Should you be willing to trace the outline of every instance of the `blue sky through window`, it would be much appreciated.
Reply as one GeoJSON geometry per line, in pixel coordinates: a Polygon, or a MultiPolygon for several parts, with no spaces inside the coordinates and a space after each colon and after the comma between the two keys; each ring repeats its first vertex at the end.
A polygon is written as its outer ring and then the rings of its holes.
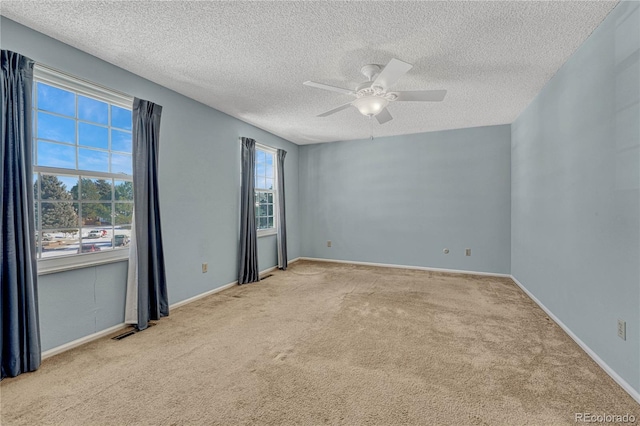
{"type": "Polygon", "coordinates": [[[106,125],[108,124],[108,104],[94,99],[83,96],[78,96],[78,117],[79,119],[93,122],[106,125]]]}
{"type": "Polygon", "coordinates": [[[37,123],[37,128],[38,138],[43,139],[47,139],[74,144],[76,143],[75,120],[61,117],[41,112],[38,112],[37,123]]]}
{"type": "Polygon", "coordinates": [[[116,130],[112,130],[111,135],[112,133],[112,150],[116,151],[127,152],[132,152],[132,137],[131,133],[116,130]]]}
{"type": "Polygon", "coordinates": [[[79,149],[78,156],[78,168],[82,170],[86,170],[104,172],[109,172],[108,156],[108,152],[94,150],[90,149],[79,149]]]}
{"type": "Polygon", "coordinates": [[[111,125],[118,128],[128,130],[132,130],[132,114],[130,110],[129,110],[112,105],[111,108],[111,125]]]}
{"type": "Polygon", "coordinates": [[[108,149],[108,128],[94,125],[86,123],[80,122],[79,125],[79,145],[89,146],[104,149],[108,149]]]}
{"type": "Polygon", "coordinates": [[[132,149],[132,114],[130,110],[56,87],[37,81],[36,111],[34,135],[37,140],[37,166],[75,169],[132,175],[132,158],[130,154],[132,149]],[[109,154],[110,149],[118,153],[109,154]],[[110,130],[109,125],[115,128],[110,130]]]}
{"type": "Polygon", "coordinates": [[[42,83],[38,83],[37,86],[38,87],[37,94],[38,109],[52,112],[72,117],[75,117],[75,94],[72,92],[50,86],[42,83]]]}
{"type": "Polygon", "coordinates": [[[132,175],[132,159],[131,155],[122,155],[113,153],[111,159],[111,173],[123,173],[128,175],[132,175]]]}
{"type": "Polygon", "coordinates": [[[66,145],[41,141],[38,141],[38,160],[37,165],[39,166],[76,169],[75,158],[76,153],[75,151],[75,147],[66,145]]]}

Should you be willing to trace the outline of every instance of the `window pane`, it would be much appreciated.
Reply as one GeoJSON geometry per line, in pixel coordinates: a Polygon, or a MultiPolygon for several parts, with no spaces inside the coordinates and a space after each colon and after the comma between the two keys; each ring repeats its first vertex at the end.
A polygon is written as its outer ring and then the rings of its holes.
{"type": "Polygon", "coordinates": [[[78,227],[78,204],[71,202],[44,202],[40,203],[41,225],[43,229],[73,229],[78,227]]]}
{"type": "MultiPolygon", "coordinates": [[[[39,216],[39,204],[36,200],[36,202],[34,202],[34,207],[35,221],[35,225],[36,229],[39,229],[39,222],[38,224],[39,216]]],[[[37,237],[37,232],[36,235],[37,237]]]]}
{"type": "Polygon", "coordinates": [[[133,203],[115,203],[115,215],[114,219],[115,225],[126,225],[131,224],[132,220],[133,210],[133,203]]]}
{"type": "Polygon", "coordinates": [[[108,149],[108,130],[107,128],[94,125],[86,123],[79,123],[79,145],[89,146],[104,149],[108,149]]]}
{"type": "Polygon", "coordinates": [[[111,105],[111,126],[127,130],[132,130],[132,115],[131,111],[126,109],[111,105]]]}
{"type": "Polygon", "coordinates": [[[98,227],[112,224],[111,217],[111,203],[81,203],[82,213],[82,227],[90,226],[94,226],[98,227]]]}
{"type": "Polygon", "coordinates": [[[259,220],[258,229],[265,229],[267,226],[267,218],[265,217],[260,217],[259,220]]]}
{"type": "Polygon", "coordinates": [[[129,200],[133,201],[133,182],[129,181],[125,181],[115,180],[115,200],[129,200]]]}
{"type": "Polygon", "coordinates": [[[37,199],[39,197],[44,200],[71,200],[76,198],[78,178],[71,176],[58,176],[42,174],[40,180],[39,190],[38,189],[37,181],[34,187],[34,194],[37,199]],[[37,191],[41,190],[41,194],[37,191]]]}
{"type": "Polygon", "coordinates": [[[81,247],[78,251],[79,255],[81,253],[90,253],[99,252],[103,250],[110,249],[110,243],[101,243],[103,244],[92,242],[84,242],[84,240],[81,246],[81,247]]]}
{"type": "Polygon", "coordinates": [[[61,89],[42,83],[38,83],[37,94],[38,94],[37,103],[37,108],[43,110],[49,111],[68,116],[75,117],[75,93],[61,89]]]}
{"type": "Polygon", "coordinates": [[[256,150],[256,164],[260,164],[265,162],[265,158],[266,154],[264,151],[260,150],[256,150]]]}
{"type": "Polygon", "coordinates": [[[112,200],[112,183],[111,179],[83,178],[81,180],[81,200],[112,200]]]}
{"type": "Polygon", "coordinates": [[[268,217],[268,225],[267,223],[268,228],[273,228],[274,226],[274,217],[268,217]]]}
{"type": "Polygon", "coordinates": [[[110,226],[100,226],[98,227],[90,227],[82,229],[82,241],[79,253],[88,253],[108,250],[112,249],[113,237],[113,228],[110,226]]]}
{"type": "Polygon", "coordinates": [[[273,193],[266,193],[267,197],[267,202],[273,204],[274,200],[273,197],[273,193]]]}
{"type": "Polygon", "coordinates": [[[263,184],[264,178],[256,175],[254,177],[254,186],[256,190],[259,189],[261,189],[263,184]]]}
{"type": "Polygon", "coordinates": [[[132,156],[130,155],[116,154],[112,154],[111,159],[111,173],[123,173],[128,175],[132,175],[132,156]]]}
{"type": "Polygon", "coordinates": [[[128,246],[130,242],[130,238],[131,232],[130,230],[117,229],[113,232],[115,232],[114,237],[114,244],[115,248],[123,248],[128,246]]]}
{"type": "Polygon", "coordinates": [[[102,124],[108,124],[108,104],[104,102],[83,96],[79,95],[78,98],[78,116],[80,119],[94,122],[102,124]]]}
{"type": "Polygon", "coordinates": [[[89,149],[79,149],[79,156],[78,161],[79,165],[79,169],[93,171],[108,172],[108,153],[89,149]]]}
{"type": "Polygon", "coordinates": [[[105,225],[101,225],[93,226],[89,225],[89,226],[82,229],[82,237],[83,243],[97,243],[102,249],[106,248],[110,248],[112,245],[113,227],[105,225]]]}
{"type": "Polygon", "coordinates": [[[61,142],[75,144],[76,140],[75,120],[61,117],[41,112],[38,112],[37,119],[37,137],[41,139],[48,139],[61,142]]]}
{"type": "Polygon", "coordinates": [[[272,178],[266,178],[265,180],[265,184],[264,188],[267,189],[273,189],[273,185],[274,181],[272,178]]]}
{"type": "Polygon", "coordinates": [[[265,164],[263,163],[256,163],[256,173],[255,171],[256,176],[260,177],[264,177],[265,175],[265,164]]]}
{"type": "Polygon", "coordinates": [[[261,204],[259,207],[257,214],[259,216],[266,216],[267,214],[267,205],[265,204],[261,204]]]}
{"type": "Polygon", "coordinates": [[[273,165],[273,161],[274,155],[270,153],[266,153],[265,158],[265,162],[266,164],[271,166],[273,165]]]}
{"type": "Polygon", "coordinates": [[[268,194],[263,192],[258,192],[258,202],[261,203],[266,203],[268,200],[268,194]]]}
{"type": "Polygon", "coordinates": [[[42,258],[48,258],[69,255],[77,254],[79,249],[79,229],[64,228],[66,229],[51,229],[42,232],[42,258]]]}
{"type": "Polygon", "coordinates": [[[115,130],[111,130],[112,140],[112,145],[111,149],[116,151],[120,151],[130,153],[132,152],[132,137],[131,133],[115,130]]]}
{"type": "Polygon", "coordinates": [[[265,176],[269,178],[274,178],[273,167],[272,165],[266,165],[265,168],[265,176]]]}
{"type": "Polygon", "coordinates": [[[37,201],[39,197],[39,186],[38,175],[39,174],[35,173],[33,175],[33,186],[34,200],[37,201]]]}
{"type": "Polygon", "coordinates": [[[68,146],[50,142],[38,141],[38,165],[43,166],[74,169],[76,168],[76,148],[72,146],[68,146]]]}
{"type": "Polygon", "coordinates": [[[272,216],[274,215],[274,209],[272,204],[269,204],[268,207],[267,215],[272,216]]]}

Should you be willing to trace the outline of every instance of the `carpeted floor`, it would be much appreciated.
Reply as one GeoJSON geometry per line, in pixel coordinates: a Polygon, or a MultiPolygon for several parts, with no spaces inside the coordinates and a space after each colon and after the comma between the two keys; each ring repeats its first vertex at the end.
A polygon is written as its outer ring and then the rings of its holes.
{"type": "Polygon", "coordinates": [[[259,283],[229,289],[177,309],[152,328],[120,341],[105,338],[46,360],[39,371],[1,382],[1,425],[125,425],[130,424],[163,425],[203,424],[212,425],[331,425],[540,425],[575,424],[574,413],[633,414],[640,420],[640,407],[509,279],[301,261],[259,283]]]}

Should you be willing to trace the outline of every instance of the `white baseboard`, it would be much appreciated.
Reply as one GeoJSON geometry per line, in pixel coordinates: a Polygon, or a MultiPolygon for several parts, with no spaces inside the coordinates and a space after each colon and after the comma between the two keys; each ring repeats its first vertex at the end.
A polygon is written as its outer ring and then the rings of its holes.
{"type": "Polygon", "coordinates": [[[621,377],[586,344],[567,326],[557,317],[520,282],[511,274],[512,279],[521,290],[530,298],[568,335],[616,382],[637,402],[640,403],[640,393],[621,377]]]}
{"type": "Polygon", "coordinates": [[[45,359],[66,351],[100,338],[106,336],[115,332],[123,329],[129,326],[128,324],[122,323],[92,334],[83,337],[43,352],[41,353],[42,359],[45,359]]]}
{"type": "MultiPolygon", "coordinates": [[[[120,330],[130,326],[130,324],[122,323],[89,335],[83,337],[43,352],[41,353],[42,359],[45,359],[74,348],[79,346],[101,338],[120,330]]],[[[170,310],[190,303],[213,294],[217,293],[232,287],[238,284],[237,280],[206,292],[170,305],[170,310]]],[[[261,275],[277,269],[277,265],[273,267],[268,268],[260,272],[261,275]]],[[[288,262],[290,264],[299,260],[301,258],[296,258],[288,262]]]]}
{"type": "Polygon", "coordinates": [[[186,305],[190,303],[208,296],[225,290],[234,286],[238,284],[238,280],[232,282],[205,292],[189,298],[175,303],[169,306],[170,310],[186,305]]]}
{"type": "Polygon", "coordinates": [[[473,271],[427,267],[406,265],[402,265],[379,263],[355,261],[330,259],[306,257],[301,257],[296,259],[313,261],[351,264],[369,266],[384,267],[388,268],[405,269],[419,270],[450,273],[489,276],[511,278],[510,274],[491,273],[485,272],[473,271]]]}

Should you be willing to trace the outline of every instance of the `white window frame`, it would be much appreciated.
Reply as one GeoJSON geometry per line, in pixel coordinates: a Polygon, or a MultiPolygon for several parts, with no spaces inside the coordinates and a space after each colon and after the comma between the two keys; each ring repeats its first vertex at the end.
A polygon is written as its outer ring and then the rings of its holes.
{"type": "MultiPolygon", "coordinates": [[[[36,83],[40,82],[49,85],[71,91],[84,96],[103,101],[115,106],[131,110],[133,105],[133,97],[45,66],[37,63],[34,67],[33,90],[36,91],[36,83]]],[[[97,265],[127,260],[129,256],[129,247],[125,249],[114,249],[93,253],[84,253],[66,256],[38,259],[38,275],[43,275],[68,270],[84,268],[97,265]]],[[[108,173],[39,166],[33,163],[33,172],[60,175],[76,175],[91,178],[113,178],[123,180],[132,180],[132,176],[122,175],[115,176],[114,174],[108,173]]],[[[79,244],[82,245],[82,235],[79,234],[79,244]]],[[[37,102],[33,107],[33,111],[37,112],[37,102]]],[[[35,228],[40,231],[37,223],[35,228]]],[[[36,135],[31,136],[35,139],[36,135]]]]}
{"type": "MultiPolygon", "coordinates": [[[[277,233],[279,218],[279,208],[277,188],[278,171],[277,160],[277,149],[264,145],[260,144],[256,142],[255,146],[256,150],[260,150],[272,154],[274,159],[273,163],[274,177],[274,189],[270,190],[259,188],[254,188],[254,198],[257,191],[273,193],[274,219],[274,227],[266,229],[257,229],[257,236],[260,237],[278,234],[277,233]]],[[[255,167],[254,169],[254,175],[255,173],[255,167]]],[[[256,214],[256,220],[258,217],[256,214]]]]}

